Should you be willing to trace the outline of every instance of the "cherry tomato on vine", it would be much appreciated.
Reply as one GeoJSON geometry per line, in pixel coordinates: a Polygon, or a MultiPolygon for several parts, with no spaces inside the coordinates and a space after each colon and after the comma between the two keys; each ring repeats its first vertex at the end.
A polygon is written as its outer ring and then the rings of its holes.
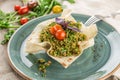
{"type": "Polygon", "coordinates": [[[19,5],[15,5],[14,8],[15,11],[17,11],[22,7],[19,5]]]}
{"type": "Polygon", "coordinates": [[[28,13],[29,12],[29,8],[26,6],[21,7],[18,11],[18,14],[22,15],[28,13]]]}
{"type": "Polygon", "coordinates": [[[28,23],[28,18],[21,18],[20,20],[20,24],[22,24],[22,25],[26,23],[27,21],[28,23]]]}
{"type": "Polygon", "coordinates": [[[32,1],[28,1],[27,5],[29,9],[31,9],[35,8],[38,4],[39,3],[35,0],[30,0],[32,1]]]}
{"type": "Polygon", "coordinates": [[[63,9],[62,8],[61,6],[57,5],[56,5],[52,8],[52,12],[55,13],[61,13],[63,9]]]}

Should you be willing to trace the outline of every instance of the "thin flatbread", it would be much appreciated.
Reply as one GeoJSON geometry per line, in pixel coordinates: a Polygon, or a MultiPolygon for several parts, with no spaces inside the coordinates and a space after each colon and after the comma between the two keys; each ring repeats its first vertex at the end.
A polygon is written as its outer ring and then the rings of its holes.
{"type": "MultiPolygon", "coordinates": [[[[94,38],[97,34],[98,30],[97,32],[97,28],[96,25],[91,25],[87,27],[85,27],[82,23],[82,27],[81,29],[82,33],[83,33],[87,36],[88,40],[86,41],[80,41],[78,42],[79,48],[81,51],[81,52],[78,56],[74,56],[73,54],[73,56],[63,57],[55,57],[49,54],[49,50],[53,49],[52,48],[51,44],[48,42],[41,43],[40,40],[40,34],[42,30],[50,24],[50,23],[55,22],[55,19],[52,19],[42,22],[39,24],[37,26],[30,35],[26,41],[26,48],[25,46],[26,52],[30,53],[34,53],[33,54],[40,51],[41,50],[46,50],[46,51],[48,55],[49,56],[53,59],[60,63],[64,68],[66,68],[70,66],[83,52],[84,50],[94,45],[94,38]],[[50,46],[48,47],[46,49],[46,46],[50,46]]],[[[70,11],[68,9],[66,12],[65,10],[60,18],[64,18],[63,19],[76,22],[76,20],[70,15],[70,11]]]]}

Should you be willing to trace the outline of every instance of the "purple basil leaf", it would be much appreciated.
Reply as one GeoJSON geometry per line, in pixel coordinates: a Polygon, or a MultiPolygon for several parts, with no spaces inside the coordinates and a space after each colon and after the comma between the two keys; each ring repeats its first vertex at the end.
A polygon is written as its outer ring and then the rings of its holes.
{"type": "Polygon", "coordinates": [[[56,20],[56,23],[61,25],[63,29],[66,29],[68,25],[68,24],[69,23],[64,21],[66,20],[59,18],[54,19],[56,20]]]}
{"type": "Polygon", "coordinates": [[[65,20],[63,19],[57,18],[55,19],[56,23],[63,25],[65,22],[65,20]]]}
{"type": "Polygon", "coordinates": [[[56,23],[61,25],[63,29],[66,29],[67,28],[77,32],[82,32],[77,28],[75,28],[68,26],[69,22],[65,21],[66,20],[59,18],[57,18],[55,19],[56,23]]]}
{"type": "Polygon", "coordinates": [[[68,26],[67,28],[77,32],[82,32],[77,28],[76,28],[68,26]]]}
{"type": "Polygon", "coordinates": [[[68,23],[66,22],[64,22],[63,26],[62,24],[64,30],[65,29],[68,27],[68,23]]]}

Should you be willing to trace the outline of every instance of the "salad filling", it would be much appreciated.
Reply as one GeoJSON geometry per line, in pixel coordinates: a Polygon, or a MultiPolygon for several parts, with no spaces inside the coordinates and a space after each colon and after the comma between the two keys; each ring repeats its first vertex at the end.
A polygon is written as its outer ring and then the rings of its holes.
{"type": "MultiPolygon", "coordinates": [[[[52,48],[53,49],[49,50],[49,54],[56,57],[60,57],[73,56],[71,55],[78,56],[81,52],[81,51],[79,47],[80,47],[78,44],[79,41],[86,41],[87,39],[86,35],[81,32],[77,32],[67,28],[66,29],[62,29],[65,31],[66,35],[64,39],[62,40],[57,39],[51,32],[50,30],[51,28],[56,26],[57,25],[61,26],[61,27],[63,26],[56,23],[57,22],[53,22],[47,26],[44,30],[42,30],[40,34],[41,34],[40,37],[40,42],[44,42],[45,41],[50,42],[50,43],[52,47],[52,48]]],[[[73,28],[77,28],[79,29],[81,28],[81,24],[80,22],[76,22],[68,21],[69,23],[68,25],[73,28]]],[[[60,37],[60,35],[57,36],[60,37]]]]}

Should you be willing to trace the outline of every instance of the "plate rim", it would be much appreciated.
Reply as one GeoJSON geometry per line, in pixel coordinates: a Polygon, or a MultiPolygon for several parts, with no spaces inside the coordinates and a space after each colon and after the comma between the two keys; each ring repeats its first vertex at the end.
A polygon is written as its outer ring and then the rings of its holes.
{"type": "MultiPolygon", "coordinates": [[[[10,44],[14,36],[20,29],[26,25],[26,24],[24,24],[18,28],[14,33],[10,39],[7,46],[7,55],[8,59],[7,57],[8,61],[8,62],[13,70],[17,73],[22,77],[27,80],[31,80],[33,79],[29,77],[31,76],[28,76],[21,71],[21,70],[17,68],[11,59],[9,50],[10,46],[10,44]]],[[[99,80],[103,80],[108,78],[109,77],[114,73],[120,68],[120,64],[114,68],[111,72],[104,76],[100,78],[99,79],[99,80]]],[[[61,14],[47,14],[49,15],[40,16],[42,17],[35,18],[31,20],[27,23],[28,24],[33,21],[38,19],[43,18],[47,16],[53,16],[58,15],[58,16],[61,14]]],[[[90,17],[90,15],[83,14],[75,13],[71,13],[74,15],[82,15],[90,17]]],[[[112,27],[118,32],[116,29],[117,28],[114,28],[111,24],[107,23],[109,22],[103,21],[108,24],[112,27]]]]}

